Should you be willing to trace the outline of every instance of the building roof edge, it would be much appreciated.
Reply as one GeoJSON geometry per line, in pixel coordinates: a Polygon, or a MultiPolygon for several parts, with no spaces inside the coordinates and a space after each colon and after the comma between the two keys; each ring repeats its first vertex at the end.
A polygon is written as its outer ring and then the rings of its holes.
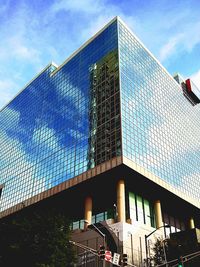
{"type": "Polygon", "coordinates": [[[64,62],[59,65],[57,69],[52,72],[51,75],[52,76],[58,71],[74,57],[83,49],[89,44],[98,36],[107,28],[115,21],[119,20],[120,18],[117,16],[116,16],[111,20],[102,28],[90,38],[85,42],[67,58],[64,62]]]}
{"type": "Polygon", "coordinates": [[[25,84],[26,85],[21,88],[23,89],[19,89],[21,90],[15,94],[10,101],[5,104],[0,110],[0,112],[4,110],[3,109],[7,107],[20,93],[24,90],[36,79],[51,66],[53,66],[57,68],[59,66],[53,62],[51,62],[37,74],[28,82],[25,84]]]}
{"type": "Polygon", "coordinates": [[[50,75],[50,77],[52,76],[58,71],[68,62],[76,55],[85,47],[90,43],[99,35],[108,27],[116,20],[118,20],[120,19],[119,16],[116,16],[111,20],[102,28],[95,34],[89,39],[81,46],[74,52],[60,65],[58,65],[52,61],[43,69],[37,74],[28,82],[20,89],[15,96],[1,108],[0,107],[0,112],[9,104],[27,87],[40,75],[45,71],[48,67],[53,66],[56,68],[50,75]]]}
{"type": "Polygon", "coordinates": [[[177,84],[177,83],[173,77],[168,71],[161,63],[152,53],[144,44],[133,32],[125,22],[119,17],[118,16],[119,23],[120,21],[123,25],[134,37],[142,46],[149,54],[159,65],[167,74],[169,76],[173,79],[176,84],[177,84]]]}

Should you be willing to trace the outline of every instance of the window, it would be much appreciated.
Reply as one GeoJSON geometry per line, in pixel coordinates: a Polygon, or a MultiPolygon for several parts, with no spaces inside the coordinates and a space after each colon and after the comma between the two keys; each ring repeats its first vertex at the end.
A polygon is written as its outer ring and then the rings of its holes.
{"type": "Polygon", "coordinates": [[[129,200],[130,214],[130,218],[131,218],[133,222],[137,221],[142,224],[146,224],[152,227],[155,227],[155,219],[153,206],[151,202],[144,198],[131,192],[129,192],[129,200]]]}
{"type": "MultiPolygon", "coordinates": [[[[114,218],[114,213],[113,209],[108,209],[107,211],[96,214],[95,213],[92,217],[92,224],[107,220],[108,219],[114,218]]],[[[72,230],[79,229],[84,229],[84,221],[83,219],[79,219],[81,220],[74,221],[71,226],[72,230]]]]}

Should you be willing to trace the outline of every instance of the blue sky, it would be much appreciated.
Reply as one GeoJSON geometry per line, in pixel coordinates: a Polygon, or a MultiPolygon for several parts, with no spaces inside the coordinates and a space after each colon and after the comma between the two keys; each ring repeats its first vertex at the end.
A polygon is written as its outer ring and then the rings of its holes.
{"type": "Polygon", "coordinates": [[[37,0],[0,0],[0,60],[1,64],[0,69],[0,109],[18,93],[21,89],[28,82],[51,61],[59,65],[104,25],[116,15],[120,16],[131,29],[142,41],[149,50],[154,54],[170,73],[180,72],[185,78],[192,77],[194,82],[200,87],[200,0],[178,0],[174,1],[170,0],[131,0],[95,0],[45,0],[41,1],[37,0]]]}

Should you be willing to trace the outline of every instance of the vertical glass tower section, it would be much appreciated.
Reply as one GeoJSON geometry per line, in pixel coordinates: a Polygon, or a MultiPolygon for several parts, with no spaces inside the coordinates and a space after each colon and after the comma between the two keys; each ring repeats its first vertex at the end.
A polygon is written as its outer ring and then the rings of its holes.
{"type": "Polygon", "coordinates": [[[122,118],[122,138],[123,156],[155,175],[172,186],[184,194],[193,198],[199,201],[200,195],[200,127],[199,119],[200,117],[200,105],[192,106],[183,93],[182,89],[177,83],[121,21],[119,21],[119,50],[120,82],[122,118]]]}
{"type": "Polygon", "coordinates": [[[120,125],[119,82],[118,57],[118,51],[114,50],[101,59],[97,62],[91,66],[90,73],[90,114],[89,119],[90,131],[88,153],[88,169],[92,168],[101,163],[114,157],[121,155],[121,136],[120,125]]]}
{"type": "Polygon", "coordinates": [[[84,172],[97,165],[121,154],[121,139],[119,101],[118,35],[117,30],[117,21],[113,20],[108,26],[76,52],[73,56],[57,69],[51,64],[39,75],[6,106],[0,111],[0,142],[1,146],[0,155],[0,183],[3,187],[0,201],[0,212],[33,196],[84,172]]]}

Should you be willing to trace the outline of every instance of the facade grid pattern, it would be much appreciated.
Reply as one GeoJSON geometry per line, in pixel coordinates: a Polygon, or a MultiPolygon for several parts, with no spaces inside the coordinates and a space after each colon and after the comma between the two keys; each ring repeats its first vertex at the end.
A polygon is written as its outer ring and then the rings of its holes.
{"type": "Polygon", "coordinates": [[[169,75],[125,26],[119,21],[119,36],[120,66],[122,121],[122,139],[123,155],[137,164],[170,184],[185,194],[196,199],[200,198],[199,190],[200,182],[200,126],[199,124],[200,110],[198,105],[192,106],[184,96],[181,88],[175,80],[169,75]]]}
{"type": "Polygon", "coordinates": [[[88,44],[58,70],[52,65],[47,68],[0,112],[0,141],[1,145],[0,156],[0,184],[4,185],[1,196],[0,211],[4,210],[78,175],[97,165],[121,154],[119,101],[118,62],[117,22],[115,21],[88,44]]]}
{"type": "Polygon", "coordinates": [[[0,201],[0,212],[57,185],[115,157],[122,155],[158,177],[186,195],[198,200],[200,196],[199,190],[200,184],[200,127],[199,123],[200,113],[199,105],[192,106],[184,96],[181,87],[151,55],[120,20],[116,19],[91,41],[80,50],[56,71],[56,66],[50,65],[0,112],[0,185],[3,185],[0,201]]]}

